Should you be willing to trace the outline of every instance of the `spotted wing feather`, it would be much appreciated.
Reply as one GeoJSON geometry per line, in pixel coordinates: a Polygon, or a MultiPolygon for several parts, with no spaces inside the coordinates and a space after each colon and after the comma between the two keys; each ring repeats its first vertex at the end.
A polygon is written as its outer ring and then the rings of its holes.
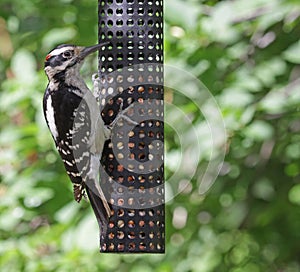
{"type": "Polygon", "coordinates": [[[50,129],[58,151],[64,164],[66,171],[74,185],[74,197],[77,202],[80,202],[86,190],[97,219],[102,228],[106,224],[110,214],[110,209],[108,204],[100,187],[97,183],[96,176],[91,176],[91,169],[98,172],[98,169],[91,165],[91,161],[99,161],[100,157],[95,159],[95,154],[91,153],[91,148],[94,144],[93,121],[91,117],[95,116],[94,108],[88,104],[89,99],[82,99],[82,96],[75,94],[80,92],[80,90],[73,90],[66,86],[60,86],[57,91],[51,93],[46,91],[44,98],[44,111],[49,129],[50,129]],[[56,109],[55,113],[51,110],[51,106],[56,109]],[[49,98],[51,103],[49,103],[49,98]]]}

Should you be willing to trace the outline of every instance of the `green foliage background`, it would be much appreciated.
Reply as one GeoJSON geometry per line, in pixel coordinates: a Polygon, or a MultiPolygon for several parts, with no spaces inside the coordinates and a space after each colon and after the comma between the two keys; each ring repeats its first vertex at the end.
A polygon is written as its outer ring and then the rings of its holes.
{"type": "MultiPolygon", "coordinates": [[[[191,72],[206,85],[218,103],[226,126],[227,138],[226,156],[221,172],[212,188],[204,195],[199,194],[197,177],[201,172],[201,167],[207,163],[205,158],[201,158],[196,176],[191,181],[185,181],[185,190],[166,205],[167,217],[166,255],[114,255],[98,253],[97,225],[88,203],[78,205],[72,199],[71,186],[56,152],[42,116],[41,106],[42,96],[47,82],[43,70],[43,60],[47,52],[58,43],[71,42],[84,45],[94,44],[97,39],[97,0],[59,0],[51,1],[29,0],[0,0],[0,222],[0,268],[2,272],[23,271],[133,271],[266,272],[270,271],[299,272],[300,268],[300,108],[300,2],[296,0],[238,0],[234,1],[174,0],[165,0],[165,62],[191,72]],[[174,218],[178,212],[189,215],[178,223],[174,218]]],[[[206,123],[191,101],[178,99],[177,95],[170,90],[165,94],[168,101],[177,105],[188,115],[201,135],[201,124],[206,123]]],[[[170,127],[166,125],[166,149],[173,154],[180,149],[170,127]]],[[[84,74],[90,76],[97,66],[92,61],[82,69],[84,74]]],[[[166,172],[169,177],[174,170],[167,160],[166,172]]]]}

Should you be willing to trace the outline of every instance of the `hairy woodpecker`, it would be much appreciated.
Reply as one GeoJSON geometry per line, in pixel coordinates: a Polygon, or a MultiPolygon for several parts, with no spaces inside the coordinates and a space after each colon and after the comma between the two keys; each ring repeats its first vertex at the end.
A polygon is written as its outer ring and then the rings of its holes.
{"type": "Polygon", "coordinates": [[[100,161],[105,140],[110,137],[110,129],[104,123],[101,117],[99,108],[95,98],[84,82],[80,75],[80,69],[86,56],[100,49],[104,44],[87,47],[63,44],[56,47],[46,56],[45,63],[45,72],[49,81],[43,99],[43,108],[46,121],[64,165],[67,173],[73,184],[74,198],[79,203],[86,192],[97,219],[101,234],[105,235],[108,218],[110,217],[111,213],[110,207],[104,195],[99,183],[98,172],[99,174],[100,161]]]}

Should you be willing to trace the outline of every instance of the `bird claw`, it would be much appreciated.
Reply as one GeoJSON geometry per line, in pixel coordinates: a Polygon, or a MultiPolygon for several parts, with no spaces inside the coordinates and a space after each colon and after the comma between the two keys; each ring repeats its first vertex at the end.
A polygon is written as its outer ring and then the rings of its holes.
{"type": "MultiPolygon", "coordinates": [[[[129,105],[126,109],[123,110],[123,101],[121,98],[120,104],[119,111],[115,118],[111,124],[106,127],[110,130],[111,130],[120,119],[124,119],[125,120],[131,125],[137,126],[139,123],[134,121],[129,117],[125,115],[126,112],[131,109],[134,105],[134,104],[129,105]]],[[[93,94],[97,101],[99,102],[100,96],[100,78],[98,73],[94,73],[92,76],[93,86],[93,94]]]]}
{"type": "Polygon", "coordinates": [[[125,120],[131,125],[137,126],[140,123],[136,122],[129,117],[124,114],[127,112],[132,108],[133,108],[134,104],[132,104],[125,109],[123,111],[123,101],[121,101],[119,111],[112,123],[108,126],[110,129],[114,129],[113,128],[120,119],[124,119],[125,120]]]}
{"type": "Polygon", "coordinates": [[[94,73],[92,76],[93,88],[93,94],[96,99],[99,99],[100,89],[100,79],[98,73],[94,73]]]}

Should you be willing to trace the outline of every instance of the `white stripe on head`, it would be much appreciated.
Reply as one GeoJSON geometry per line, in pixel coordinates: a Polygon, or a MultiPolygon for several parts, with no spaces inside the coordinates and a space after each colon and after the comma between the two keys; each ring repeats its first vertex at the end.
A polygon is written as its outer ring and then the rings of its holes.
{"type": "Polygon", "coordinates": [[[67,47],[63,47],[61,48],[55,49],[49,53],[51,56],[55,56],[59,55],[64,52],[68,50],[72,50],[75,48],[71,46],[65,46],[67,47]]]}

